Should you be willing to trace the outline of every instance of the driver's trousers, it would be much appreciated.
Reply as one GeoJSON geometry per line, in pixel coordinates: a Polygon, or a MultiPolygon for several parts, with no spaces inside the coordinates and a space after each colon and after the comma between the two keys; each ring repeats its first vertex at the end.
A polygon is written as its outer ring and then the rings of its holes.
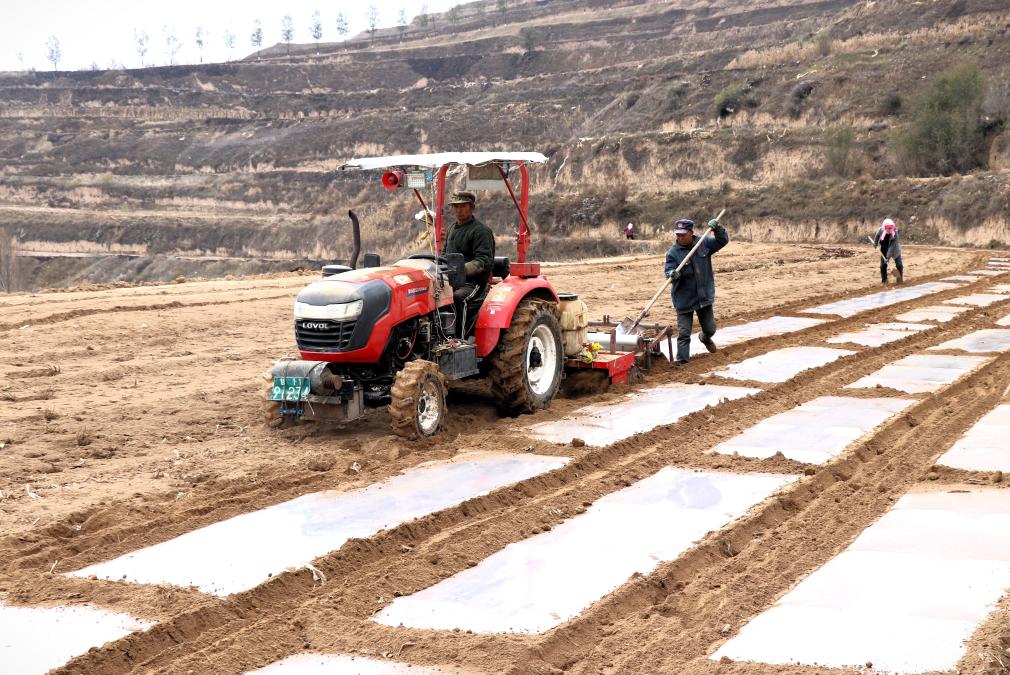
{"type": "MultiPolygon", "coordinates": [[[[467,283],[453,290],[454,303],[454,307],[456,315],[456,322],[455,333],[457,337],[462,338],[466,337],[466,329],[468,325],[473,323],[473,316],[467,315],[467,301],[474,297],[480,288],[479,284],[467,283]]],[[[477,311],[477,307],[473,307],[469,310],[475,315],[477,311]]]]}

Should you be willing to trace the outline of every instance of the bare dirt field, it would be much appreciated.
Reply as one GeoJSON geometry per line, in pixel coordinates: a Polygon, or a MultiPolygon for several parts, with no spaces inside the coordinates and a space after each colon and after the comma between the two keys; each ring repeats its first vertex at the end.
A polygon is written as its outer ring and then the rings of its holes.
{"type": "MultiPolygon", "coordinates": [[[[1000,356],[937,396],[914,395],[916,405],[829,464],[814,467],[780,457],[757,461],[704,452],[765,418],[826,394],[896,359],[988,325],[1007,309],[982,308],[893,345],[867,349],[742,399],[603,447],[560,445],[532,439],[524,430],[532,423],[560,418],[589,403],[619,400],[627,387],[589,396],[560,398],[538,415],[499,420],[481,386],[465,385],[450,391],[448,429],[435,440],[411,443],[390,435],[385,409],[345,428],[309,425],[270,431],[260,421],[263,374],[275,358],[294,352],[291,311],[294,295],[315,275],[292,275],[0,296],[0,601],[10,605],[88,604],[129,613],[157,625],[74,658],[60,673],[242,673],[304,651],[355,654],[468,672],[811,673],[822,669],[711,661],[713,650],[805,576],[835,555],[919,482],[990,483],[989,476],[933,469],[935,458],[999,400],[1010,381],[1010,356],[1000,356]],[[649,575],[638,575],[575,618],[544,634],[485,634],[386,627],[369,619],[390,602],[467,569],[508,545],[567,521],[596,500],[666,467],[800,474],[804,478],[784,496],[772,498],[649,575]],[[572,457],[568,465],[346,545],[314,561],[325,582],[305,568],[277,575],[254,589],[223,598],[190,589],[68,577],[64,574],[241,514],[320,490],[365,487],[429,460],[449,458],[464,450],[510,451],[572,457]]],[[[870,247],[733,243],[716,256],[719,328],[881,290],[875,253],[870,247]]],[[[556,289],[578,293],[594,317],[634,315],[662,282],[662,259],[656,255],[544,265],[556,289]]],[[[673,382],[720,382],[707,371],[777,348],[805,344],[875,321],[891,321],[896,309],[888,306],[797,332],[730,346],[679,369],[659,364],[635,388],[673,382]]],[[[982,251],[906,246],[906,285],[980,268],[990,255],[982,251]]],[[[992,617],[973,637],[961,672],[988,672],[992,649],[1010,630],[1005,611],[992,617]]],[[[901,310],[930,305],[958,294],[954,289],[900,304],[901,310]]],[[[652,312],[651,320],[672,320],[668,299],[652,312]]],[[[971,290],[1006,281],[1005,276],[978,281],[971,290]]]]}

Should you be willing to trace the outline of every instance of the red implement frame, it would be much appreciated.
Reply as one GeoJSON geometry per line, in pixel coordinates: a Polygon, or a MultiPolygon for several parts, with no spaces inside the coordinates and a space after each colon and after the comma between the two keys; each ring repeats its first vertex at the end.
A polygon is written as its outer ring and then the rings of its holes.
{"type": "Polygon", "coordinates": [[[607,373],[611,383],[618,384],[628,383],[629,374],[635,363],[635,352],[601,353],[597,354],[593,362],[589,363],[576,359],[567,359],[565,363],[566,368],[573,369],[590,369],[601,370],[607,373]]]}

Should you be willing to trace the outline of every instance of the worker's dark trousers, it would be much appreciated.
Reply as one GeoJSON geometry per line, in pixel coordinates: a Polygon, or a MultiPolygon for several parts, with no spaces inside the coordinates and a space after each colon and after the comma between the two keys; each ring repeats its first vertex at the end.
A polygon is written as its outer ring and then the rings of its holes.
{"type": "MultiPolygon", "coordinates": [[[[683,363],[688,362],[690,354],[690,344],[693,325],[693,317],[695,311],[678,312],[677,311],[677,324],[678,332],[676,361],[683,363]]],[[[711,338],[716,332],[716,325],[713,306],[709,305],[696,310],[701,328],[701,337],[711,338]]]]}
{"type": "MultiPolygon", "coordinates": [[[[888,260],[881,258],[880,269],[881,279],[882,283],[887,281],[888,267],[888,260]]],[[[895,265],[900,275],[903,275],[903,263],[900,255],[894,258],[895,265]]]]}
{"type": "MultiPolygon", "coordinates": [[[[453,293],[454,299],[454,307],[456,314],[456,325],[454,330],[456,337],[462,338],[466,337],[465,330],[468,325],[473,323],[473,316],[466,316],[467,308],[466,303],[478,293],[478,285],[471,283],[467,283],[455,289],[453,293]],[[464,326],[464,316],[466,321],[464,326]]],[[[477,311],[474,307],[469,309],[473,314],[477,311]]]]}

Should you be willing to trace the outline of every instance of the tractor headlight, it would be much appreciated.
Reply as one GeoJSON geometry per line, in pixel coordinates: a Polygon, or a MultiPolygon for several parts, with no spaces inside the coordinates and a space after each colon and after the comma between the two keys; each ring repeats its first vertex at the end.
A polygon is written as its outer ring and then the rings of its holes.
{"type": "Polygon", "coordinates": [[[356,318],[360,315],[363,307],[363,300],[360,299],[352,302],[323,305],[312,305],[296,301],[294,307],[294,319],[333,320],[343,320],[356,318]]]}

